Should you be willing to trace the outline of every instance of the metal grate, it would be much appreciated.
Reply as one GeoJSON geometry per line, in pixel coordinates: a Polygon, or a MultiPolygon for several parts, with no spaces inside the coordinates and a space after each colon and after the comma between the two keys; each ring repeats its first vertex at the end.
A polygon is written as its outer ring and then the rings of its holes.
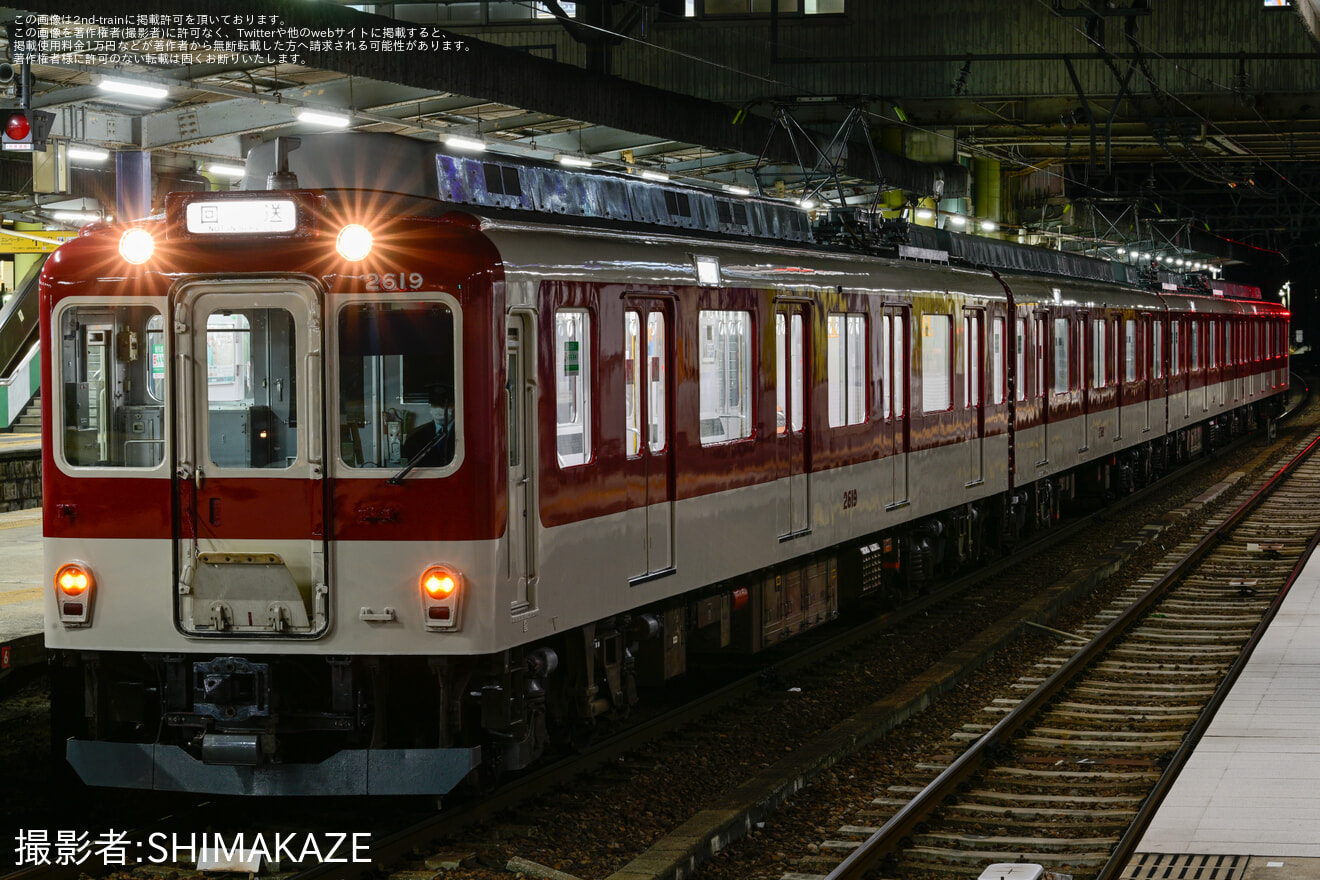
{"type": "Polygon", "coordinates": [[[1240,880],[1248,861],[1248,856],[1230,855],[1214,855],[1139,853],[1130,861],[1121,876],[1121,880],[1240,880]]]}

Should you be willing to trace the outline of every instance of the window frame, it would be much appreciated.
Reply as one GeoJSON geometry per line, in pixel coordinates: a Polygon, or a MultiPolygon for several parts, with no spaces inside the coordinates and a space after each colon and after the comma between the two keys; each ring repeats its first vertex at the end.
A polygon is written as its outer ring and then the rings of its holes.
{"type": "Polygon", "coordinates": [[[595,423],[597,412],[595,397],[596,379],[595,375],[597,327],[597,317],[594,310],[588,307],[563,305],[555,307],[551,315],[553,339],[552,362],[553,396],[555,435],[554,446],[557,466],[561,471],[588,466],[595,461],[595,444],[598,434],[595,423]],[[568,314],[585,315],[585,338],[579,341],[578,358],[578,375],[582,390],[575,395],[582,418],[562,423],[559,413],[559,385],[561,365],[561,339],[558,321],[559,317],[568,314]],[[566,462],[559,448],[559,429],[566,425],[571,427],[582,424],[583,446],[581,461],[566,462]]]}
{"type": "MultiPolygon", "coordinates": [[[[52,382],[59,392],[51,391],[50,398],[53,430],[62,436],[51,443],[53,460],[61,473],[74,478],[132,478],[155,477],[167,473],[172,466],[169,450],[173,448],[175,409],[172,391],[173,374],[170,368],[175,354],[173,340],[170,305],[167,297],[135,296],[89,296],[66,298],[53,309],[50,326],[52,337],[49,343],[49,351],[62,352],[62,324],[65,316],[71,309],[84,308],[111,310],[121,307],[154,309],[163,318],[165,330],[166,399],[159,404],[162,408],[162,433],[163,452],[160,462],[150,467],[143,467],[73,464],[65,455],[65,444],[62,439],[67,415],[63,391],[64,368],[62,355],[50,358],[52,382]]],[[[143,342],[145,346],[146,331],[144,323],[143,342]]]]}
{"type": "MultiPolygon", "coordinates": [[[[698,432],[700,446],[705,447],[748,441],[755,438],[757,410],[756,401],[758,389],[754,378],[757,374],[757,357],[755,312],[750,309],[718,309],[698,308],[697,313],[697,330],[699,354],[698,375],[698,432]],[[707,357],[703,320],[705,315],[743,315],[745,332],[741,337],[747,341],[740,360],[742,377],[739,383],[740,411],[732,416],[742,420],[744,433],[734,436],[709,436],[704,433],[705,423],[711,418],[726,419],[731,415],[721,411],[714,416],[706,416],[701,398],[704,391],[705,370],[719,364],[727,365],[727,347],[721,348],[718,338],[713,341],[717,349],[707,357]]],[[[727,392],[726,374],[721,370],[719,386],[727,392]]]]}
{"type": "Polygon", "coordinates": [[[922,327],[921,344],[922,373],[922,414],[929,415],[951,411],[954,407],[953,383],[954,375],[953,367],[955,354],[954,337],[955,322],[952,314],[930,312],[921,314],[922,327]],[[933,375],[933,355],[926,340],[935,336],[934,327],[927,333],[927,322],[935,319],[943,320],[945,326],[943,360],[944,396],[948,401],[942,406],[935,409],[934,405],[940,403],[939,397],[932,397],[932,385],[930,381],[933,375]]]}
{"type": "Polygon", "coordinates": [[[827,424],[831,429],[859,425],[869,421],[870,359],[868,314],[864,312],[827,312],[826,317],[826,391],[828,398],[827,424]],[[833,323],[842,318],[842,336],[830,336],[833,323]],[[861,371],[860,380],[852,371],[859,364],[861,371]],[[854,329],[860,323],[860,336],[854,338],[854,329]],[[840,364],[844,375],[836,376],[835,370],[840,364]],[[861,401],[854,401],[854,395],[860,391],[861,401]],[[836,414],[836,400],[840,405],[836,414]],[[836,366],[836,353],[840,362],[836,366]],[[837,343],[839,350],[832,350],[837,343]]]}
{"type": "MultiPolygon", "coordinates": [[[[342,313],[351,307],[378,305],[384,302],[394,305],[422,304],[429,305],[442,304],[451,312],[453,327],[454,422],[455,428],[453,460],[441,467],[418,466],[409,475],[408,480],[442,478],[451,475],[462,463],[465,451],[463,372],[463,307],[453,294],[443,290],[410,291],[398,299],[382,300],[378,294],[355,294],[333,299],[334,309],[325,319],[331,335],[322,343],[332,358],[331,368],[326,377],[327,393],[325,422],[327,430],[343,424],[343,403],[340,377],[342,370],[340,320],[342,313]]],[[[334,476],[348,478],[375,477],[396,474],[402,465],[354,466],[344,461],[340,443],[330,443],[334,450],[325,454],[326,461],[333,462],[334,476]]],[[[323,310],[331,311],[327,302],[323,310]]]]}

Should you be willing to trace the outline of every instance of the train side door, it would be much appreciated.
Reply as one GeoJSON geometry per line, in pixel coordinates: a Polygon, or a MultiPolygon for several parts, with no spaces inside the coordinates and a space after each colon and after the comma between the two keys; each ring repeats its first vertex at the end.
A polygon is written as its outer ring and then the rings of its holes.
{"type": "Polygon", "coordinates": [[[1151,431],[1152,385],[1152,367],[1158,352],[1158,346],[1154,335],[1158,330],[1150,314],[1142,314],[1140,318],[1137,350],[1138,390],[1143,422],[1143,434],[1151,431]]]}
{"type": "Polygon", "coordinates": [[[1090,383],[1088,377],[1092,348],[1088,341],[1093,331],[1093,321],[1102,322],[1103,318],[1094,318],[1086,313],[1082,313],[1073,325],[1075,341],[1073,346],[1077,372],[1077,381],[1076,386],[1080,391],[1082,434],[1082,444],[1078,452],[1086,452],[1090,449],[1092,425],[1090,383]]]}
{"type": "Polygon", "coordinates": [[[780,473],[787,476],[780,494],[779,534],[781,539],[807,533],[810,529],[809,477],[807,470],[807,457],[810,421],[808,417],[806,368],[809,339],[806,305],[780,302],[775,309],[776,360],[776,443],[781,463],[780,473]]]}
{"type": "Polygon", "coordinates": [[[325,502],[322,455],[324,427],[320,305],[317,290],[295,281],[207,281],[186,285],[174,295],[174,321],[179,442],[174,485],[179,513],[174,534],[178,572],[178,619],[181,630],[190,635],[315,635],[326,630],[329,602],[325,560],[325,502]]]}
{"type": "Polygon", "coordinates": [[[676,566],[674,546],[674,501],[671,352],[673,307],[670,300],[629,296],[624,314],[626,406],[625,446],[631,485],[639,484],[640,492],[629,491],[629,508],[641,509],[641,551],[632,581],[673,571],[676,566]]]}
{"type": "Polygon", "coordinates": [[[513,611],[536,606],[537,569],[536,565],[537,517],[533,479],[533,452],[536,447],[529,436],[534,426],[528,415],[535,412],[535,386],[530,378],[529,367],[536,363],[535,352],[531,350],[535,343],[535,332],[529,325],[532,317],[519,314],[509,315],[506,327],[506,395],[508,479],[507,577],[515,586],[513,611]]]}
{"type": "Polygon", "coordinates": [[[974,485],[983,481],[984,396],[985,334],[985,315],[982,309],[964,310],[964,400],[967,408],[969,461],[967,485],[974,485]]]}
{"type": "Polygon", "coordinates": [[[1051,335],[1052,324],[1049,313],[1043,310],[1033,313],[1034,371],[1036,379],[1035,390],[1040,410],[1040,456],[1035,463],[1038,468],[1048,464],[1051,449],[1049,440],[1051,411],[1050,404],[1053,391],[1054,375],[1050,370],[1054,362],[1051,356],[1051,352],[1057,353],[1058,344],[1051,335]]]}
{"type": "Polygon", "coordinates": [[[909,365],[910,312],[904,307],[886,306],[883,311],[887,381],[883,390],[884,430],[892,464],[892,489],[887,507],[894,507],[909,502],[907,415],[910,396],[909,365]]]}

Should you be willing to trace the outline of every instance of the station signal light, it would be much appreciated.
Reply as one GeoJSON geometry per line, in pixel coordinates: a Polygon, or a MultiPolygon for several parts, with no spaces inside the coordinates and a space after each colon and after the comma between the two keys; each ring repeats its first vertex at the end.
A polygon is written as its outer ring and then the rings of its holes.
{"type": "Polygon", "coordinates": [[[0,110],[4,117],[3,128],[0,132],[0,148],[4,151],[45,152],[47,139],[54,120],[54,114],[46,111],[20,110],[0,110]]]}
{"type": "Polygon", "coordinates": [[[33,147],[32,136],[32,127],[26,113],[19,111],[9,111],[3,129],[3,151],[32,151],[33,147]]]}

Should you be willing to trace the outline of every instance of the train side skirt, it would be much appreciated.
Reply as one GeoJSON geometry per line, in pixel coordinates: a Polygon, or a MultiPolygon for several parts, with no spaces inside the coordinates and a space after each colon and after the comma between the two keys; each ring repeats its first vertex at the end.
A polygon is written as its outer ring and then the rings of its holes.
{"type": "Polygon", "coordinates": [[[481,763],[481,748],[344,750],[318,764],[262,764],[257,766],[206,764],[175,745],[101,742],[72,739],[67,741],[66,758],[87,785],[248,796],[286,796],[427,795],[448,793],[481,763]]]}

